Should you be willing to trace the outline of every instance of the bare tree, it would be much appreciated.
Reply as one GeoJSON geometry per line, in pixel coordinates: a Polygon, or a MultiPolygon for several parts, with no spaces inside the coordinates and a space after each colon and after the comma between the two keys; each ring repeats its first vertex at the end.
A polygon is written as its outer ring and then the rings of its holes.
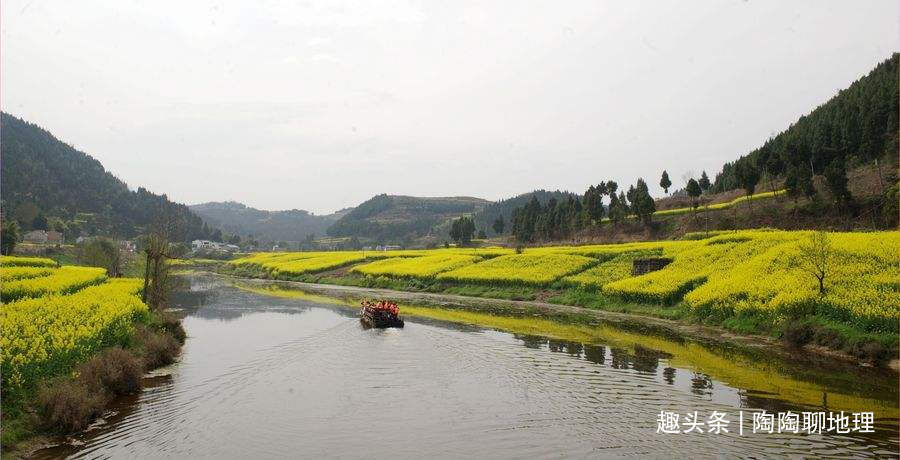
{"type": "Polygon", "coordinates": [[[800,255],[799,259],[801,268],[805,271],[813,275],[818,281],[820,295],[825,295],[825,289],[824,282],[832,266],[834,257],[834,252],[827,232],[821,231],[817,231],[810,236],[808,240],[799,243],[800,255]]]}
{"type": "Polygon", "coordinates": [[[168,299],[171,288],[169,276],[169,259],[177,258],[175,253],[177,249],[170,242],[170,235],[177,232],[179,223],[167,215],[161,215],[144,238],[145,267],[144,280],[144,288],[142,296],[142,300],[152,308],[157,309],[164,307],[168,299]]]}

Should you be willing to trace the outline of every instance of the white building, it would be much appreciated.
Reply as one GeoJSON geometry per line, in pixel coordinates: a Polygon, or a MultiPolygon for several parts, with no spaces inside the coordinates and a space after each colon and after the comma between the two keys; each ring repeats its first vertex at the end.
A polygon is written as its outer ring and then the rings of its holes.
{"type": "Polygon", "coordinates": [[[193,250],[210,250],[221,251],[234,252],[241,249],[236,245],[217,242],[206,240],[192,240],[191,245],[193,250]]]}

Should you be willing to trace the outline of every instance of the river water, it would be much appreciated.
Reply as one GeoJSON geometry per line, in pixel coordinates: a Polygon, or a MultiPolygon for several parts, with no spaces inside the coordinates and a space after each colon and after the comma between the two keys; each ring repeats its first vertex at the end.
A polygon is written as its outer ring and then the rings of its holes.
{"type": "Polygon", "coordinates": [[[273,297],[237,288],[223,278],[191,275],[188,288],[176,296],[189,336],[180,362],[149,376],[143,393],[116,401],[108,415],[90,430],[34,455],[38,458],[70,457],[291,458],[457,458],[630,457],[645,458],[748,456],[898,456],[897,373],[849,367],[823,379],[821,366],[766,362],[739,365],[724,352],[648,337],[628,347],[619,336],[607,343],[583,343],[512,334],[479,327],[408,317],[405,329],[368,330],[361,327],[355,310],[309,299],[273,297]],[[752,433],[752,412],[827,411],[875,411],[875,433],[805,434],[752,433]],[[657,433],[659,412],[696,413],[704,423],[713,411],[724,412],[730,432],[673,434],[657,433]]]}

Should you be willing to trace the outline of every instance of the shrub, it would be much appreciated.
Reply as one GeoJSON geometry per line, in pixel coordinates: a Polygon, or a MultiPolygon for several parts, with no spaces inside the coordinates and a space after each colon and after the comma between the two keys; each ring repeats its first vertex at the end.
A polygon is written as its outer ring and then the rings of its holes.
{"type": "Polygon", "coordinates": [[[82,383],[71,380],[55,380],[40,386],[37,396],[37,404],[42,421],[46,427],[65,433],[72,433],[86,428],[93,418],[101,414],[106,401],[102,394],[90,392],[88,388],[82,383]]]}
{"type": "Polygon", "coordinates": [[[183,345],[186,339],[186,332],[183,327],[180,320],[173,313],[162,311],[157,313],[158,322],[161,330],[170,334],[178,343],[183,345]]]}
{"type": "Polygon", "coordinates": [[[85,385],[88,389],[95,393],[107,391],[116,395],[133,394],[140,390],[143,372],[143,364],[140,359],[129,352],[119,347],[112,347],[104,351],[77,367],[78,381],[85,385]]]}
{"type": "Polygon", "coordinates": [[[178,341],[169,332],[160,332],[154,331],[143,326],[137,328],[135,349],[143,361],[145,370],[150,370],[174,363],[180,348],[178,341]]]}

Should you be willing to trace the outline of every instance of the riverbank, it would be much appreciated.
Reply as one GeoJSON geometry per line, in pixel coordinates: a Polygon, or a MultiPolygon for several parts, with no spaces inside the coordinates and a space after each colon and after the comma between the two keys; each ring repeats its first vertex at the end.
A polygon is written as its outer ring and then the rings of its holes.
{"type": "Polygon", "coordinates": [[[139,393],[145,372],[174,362],[186,337],[179,319],[169,313],[151,308],[141,300],[142,281],[134,278],[108,278],[103,268],[68,266],[59,267],[55,261],[43,258],[4,257],[0,269],[3,280],[0,349],[2,372],[2,432],[0,438],[4,456],[21,456],[47,442],[50,438],[83,430],[104,413],[108,403],[117,396],[139,393]]]}
{"type": "Polygon", "coordinates": [[[673,320],[692,325],[715,326],[731,334],[766,336],[789,343],[793,348],[826,348],[868,364],[884,364],[898,357],[900,338],[900,270],[900,232],[846,233],[790,232],[762,229],[701,234],[686,240],[579,246],[537,247],[514,251],[508,248],[453,248],[426,250],[255,253],[213,267],[216,271],[236,276],[416,292],[540,302],[673,320]]]}
{"type": "MultiPolygon", "coordinates": [[[[300,290],[307,293],[337,299],[355,307],[359,300],[366,298],[387,298],[406,305],[421,305],[500,316],[546,319],[575,325],[596,327],[605,325],[628,331],[645,334],[652,334],[677,340],[687,339],[713,346],[736,346],[750,351],[755,350],[773,354],[785,359],[828,362],[838,362],[869,365],[851,354],[815,345],[794,346],[776,337],[756,334],[740,334],[721,327],[707,325],[682,319],[663,318],[634,312],[653,310],[656,306],[624,303],[620,306],[625,312],[558,304],[537,300],[513,300],[476,297],[443,293],[416,292],[358,286],[230,277],[241,281],[239,286],[260,289],[264,294],[267,286],[279,286],[300,290]]],[[[895,371],[900,370],[899,362],[895,359],[885,364],[895,371]]]]}
{"type": "Polygon", "coordinates": [[[535,305],[531,302],[507,302],[487,299],[454,298],[398,292],[273,281],[230,279],[229,284],[249,293],[312,304],[329,304],[346,311],[346,315],[357,317],[359,297],[391,297],[400,300],[401,314],[414,324],[459,324],[468,330],[493,330],[510,333],[527,342],[550,339],[572,344],[568,347],[610,346],[641,359],[664,358],[670,364],[725,383],[745,388],[753,395],[789,395],[789,399],[802,407],[835,409],[853,411],[862,408],[877,408],[882,417],[896,419],[896,396],[885,396],[896,393],[893,383],[898,373],[891,369],[857,365],[830,355],[783,348],[782,344],[765,337],[729,336],[708,328],[704,330],[672,328],[665,322],[650,324],[617,314],[596,316],[603,313],[549,305],[535,305]]]}
{"type": "Polygon", "coordinates": [[[143,380],[150,372],[175,362],[186,339],[186,334],[178,318],[167,312],[150,312],[144,321],[135,322],[133,333],[123,342],[100,349],[88,359],[80,363],[69,373],[61,373],[38,382],[34,388],[13,399],[3,398],[2,458],[26,458],[32,452],[58,443],[59,437],[82,431],[103,414],[117,397],[139,393],[143,387],[143,380]]]}
{"type": "Polygon", "coordinates": [[[878,453],[892,450],[896,440],[897,401],[896,374],[886,369],[857,366],[835,360],[806,363],[784,360],[762,347],[746,351],[736,346],[701,345],[690,339],[629,332],[608,325],[581,325],[532,316],[512,316],[417,304],[400,304],[407,326],[402,329],[367,329],[360,324],[356,299],[304,291],[289,283],[266,283],[200,273],[185,275],[185,288],[172,294],[171,307],[178,310],[192,336],[180,363],[138,396],[119,399],[120,405],[95,428],[67,438],[65,444],[34,453],[37,458],[93,456],[110,458],[171,456],[216,457],[266,457],[315,456],[325,452],[348,457],[365,457],[373,445],[390,445],[392,456],[442,456],[449,452],[478,456],[478,445],[503,446],[504,452],[523,457],[548,455],[589,456],[599,451],[659,457],[671,450],[671,437],[655,433],[654,421],[661,410],[680,412],[727,412],[732,422],[728,436],[682,436],[686,455],[700,456],[709,451],[766,456],[786,454],[801,456],[858,452],[861,446],[877,446],[878,453]],[[876,432],[838,436],[794,434],[750,435],[750,411],[774,413],[813,411],[874,412],[876,432]],[[738,411],[743,411],[745,436],[737,435],[738,411]]]}

